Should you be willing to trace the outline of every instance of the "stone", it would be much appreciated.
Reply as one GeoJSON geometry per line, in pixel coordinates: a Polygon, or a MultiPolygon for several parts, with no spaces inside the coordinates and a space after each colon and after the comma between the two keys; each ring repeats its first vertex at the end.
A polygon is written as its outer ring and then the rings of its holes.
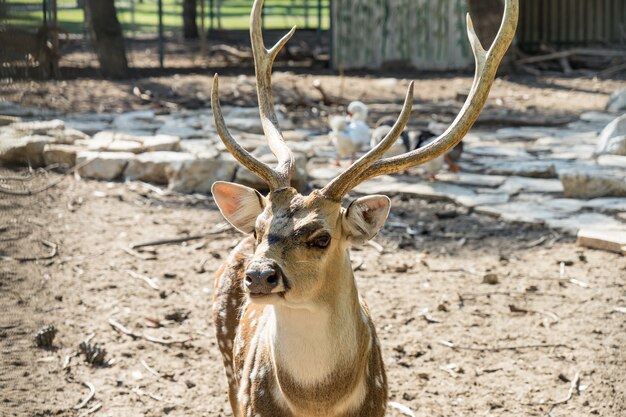
{"type": "Polygon", "coordinates": [[[614,252],[626,255],[626,230],[614,230],[587,228],[581,228],[577,234],[577,245],[586,247],[614,252]]]}
{"type": "Polygon", "coordinates": [[[620,168],[626,170],[626,156],[618,155],[612,155],[606,154],[608,155],[600,155],[597,159],[598,164],[603,166],[620,168]]]}
{"type": "Polygon", "coordinates": [[[453,198],[455,202],[469,208],[472,208],[478,206],[494,205],[507,203],[509,199],[509,195],[506,193],[476,193],[472,195],[463,195],[457,196],[453,198]]]}
{"type": "Polygon", "coordinates": [[[181,140],[179,136],[161,135],[154,136],[150,136],[142,138],[143,147],[144,151],[148,152],[159,151],[180,151],[180,144],[181,140]]]}
{"type": "Polygon", "coordinates": [[[447,172],[437,173],[437,180],[445,182],[450,182],[459,185],[463,185],[479,187],[497,187],[501,185],[505,182],[506,176],[488,175],[462,172],[456,173],[447,172]]]}
{"type": "Polygon", "coordinates": [[[180,151],[197,155],[204,153],[215,153],[215,155],[218,155],[218,147],[215,141],[207,139],[183,139],[180,143],[180,151]]]}
{"type": "Polygon", "coordinates": [[[603,212],[626,212],[626,198],[612,197],[606,197],[602,198],[597,198],[593,199],[583,202],[584,207],[596,210],[603,212]]]}
{"type": "Polygon", "coordinates": [[[623,178],[612,176],[600,171],[588,170],[567,170],[560,173],[559,177],[564,189],[564,196],[571,198],[591,199],[601,197],[619,197],[626,196],[626,180],[623,178]]]}
{"type": "Polygon", "coordinates": [[[261,121],[257,114],[257,118],[236,118],[230,117],[226,119],[228,127],[233,130],[250,133],[257,134],[263,134],[263,130],[262,126],[261,121]]]}
{"type": "Polygon", "coordinates": [[[53,138],[49,136],[37,135],[22,136],[17,138],[11,135],[4,135],[0,137],[0,164],[5,165],[28,165],[34,167],[40,167],[44,165],[43,152],[45,145],[55,142],[53,138]]]}
{"type": "Polygon", "coordinates": [[[187,163],[196,159],[194,155],[186,153],[161,151],[143,153],[138,155],[129,162],[124,172],[124,177],[128,180],[137,180],[161,184],[168,184],[170,176],[181,168],[183,163],[187,163]]]}
{"type": "Polygon", "coordinates": [[[58,119],[53,119],[55,120],[37,121],[24,122],[16,123],[9,126],[15,131],[30,135],[47,134],[48,131],[57,130],[61,130],[65,129],[65,125],[63,121],[58,119]]]}
{"type": "Polygon", "coordinates": [[[595,152],[595,155],[610,154],[626,156],[626,114],[616,118],[612,121],[603,129],[598,138],[597,145],[595,152]]]}
{"type": "Polygon", "coordinates": [[[76,154],[76,163],[79,167],[77,171],[82,177],[109,181],[119,179],[128,163],[135,158],[135,154],[127,152],[105,152],[81,151],[76,154]]]}
{"type": "Polygon", "coordinates": [[[216,181],[234,181],[236,171],[240,164],[229,155],[225,154],[220,157],[199,157],[193,160],[183,162],[178,170],[167,170],[169,182],[168,188],[177,192],[190,193],[194,192],[203,193],[210,193],[212,184],[216,181]]]}
{"type": "Polygon", "coordinates": [[[73,145],[63,144],[45,144],[43,151],[43,157],[45,165],[48,166],[55,164],[72,167],[75,165],[77,153],[81,150],[81,148],[73,145]]]}
{"type": "Polygon", "coordinates": [[[19,117],[3,115],[0,115],[0,126],[6,126],[15,123],[21,122],[23,120],[19,117]]]}
{"type": "Polygon", "coordinates": [[[139,153],[143,151],[143,147],[141,143],[136,141],[117,139],[113,140],[109,140],[105,138],[98,138],[94,137],[93,139],[89,141],[87,146],[88,150],[92,151],[101,152],[126,152],[139,153]]]}
{"type": "Polygon", "coordinates": [[[513,147],[509,145],[504,146],[464,146],[464,152],[475,155],[480,156],[499,157],[503,157],[521,159],[530,159],[531,155],[525,150],[523,148],[513,147]]]}
{"type": "Polygon", "coordinates": [[[485,206],[478,206],[473,209],[477,213],[491,215],[507,221],[513,221],[534,224],[542,225],[549,219],[558,218],[564,214],[532,202],[516,201],[504,204],[485,206]]]}
{"type": "Polygon", "coordinates": [[[73,144],[77,141],[89,140],[90,136],[79,130],[72,128],[67,127],[62,130],[58,130],[48,131],[47,134],[55,138],[55,143],[62,144],[73,144]]]}
{"type": "Polygon", "coordinates": [[[580,115],[580,120],[587,122],[594,123],[600,123],[605,124],[611,122],[615,117],[615,115],[608,113],[602,112],[592,111],[590,112],[585,112],[580,115]]]}
{"type": "Polygon", "coordinates": [[[309,130],[300,129],[298,130],[287,130],[283,131],[283,138],[288,142],[301,142],[306,141],[313,132],[309,130]]]}
{"type": "Polygon", "coordinates": [[[513,195],[520,193],[522,191],[536,193],[562,193],[564,190],[561,181],[554,179],[532,178],[517,176],[511,176],[505,180],[503,184],[497,190],[503,192],[513,195]]]}
{"type": "Polygon", "coordinates": [[[528,161],[495,160],[490,164],[484,167],[484,173],[491,175],[512,175],[536,178],[556,178],[556,168],[555,161],[548,160],[528,161]]]}
{"type": "Polygon", "coordinates": [[[157,129],[161,126],[162,122],[155,119],[155,113],[151,110],[141,110],[139,111],[132,111],[121,114],[115,117],[112,122],[112,127],[117,131],[123,132],[126,130],[142,130],[153,131],[157,129]]]}
{"type": "MultiPolygon", "coordinates": [[[[307,188],[308,182],[308,172],[306,168],[307,160],[306,156],[302,154],[294,154],[295,160],[295,170],[291,182],[292,187],[302,192],[307,188]]],[[[268,190],[267,184],[263,180],[246,168],[240,165],[235,177],[235,182],[260,190],[268,190]]],[[[272,167],[277,163],[276,157],[272,154],[266,154],[257,158],[272,167]]]]}
{"type": "Polygon", "coordinates": [[[22,117],[35,117],[39,118],[52,117],[58,114],[58,112],[53,110],[31,107],[26,107],[10,101],[0,101],[0,114],[9,116],[22,117]]]}
{"type": "Polygon", "coordinates": [[[626,224],[620,222],[612,217],[598,213],[582,213],[560,218],[546,219],[546,225],[550,228],[573,235],[577,234],[579,230],[584,228],[620,231],[626,231],[626,224]]]}
{"type": "Polygon", "coordinates": [[[135,142],[139,143],[143,143],[143,137],[131,134],[118,132],[110,130],[107,130],[96,133],[91,139],[94,142],[103,142],[101,143],[112,142],[118,140],[135,142]]]}
{"type": "Polygon", "coordinates": [[[609,98],[606,105],[606,111],[613,112],[617,113],[626,110],[626,88],[619,90],[612,93],[609,98]]]}
{"type": "Polygon", "coordinates": [[[522,127],[520,128],[504,128],[498,129],[496,133],[496,137],[498,140],[513,141],[534,141],[542,137],[549,135],[553,131],[548,128],[542,128],[522,127]]]}
{"type": "Polygon", "coordinates": [[[94,135],[99,132],[104,131],[110,129],[111,122],[109,118],[104,119],[97,117],[86,116],[78,118],[78,115],[77,118],[66,119],[65,121],[66,127],[75,129],[79,131],[83,132],[89,135],[94,135]]]}
{"type": "Polygon", "coordinates": [[[177,124],[170,122],[158,128],[156,132],[157,135],[177,136],[182,139],[203,138],[207,135],[201,130],[195,129],[190,127],[183,124],[177,124]]]}

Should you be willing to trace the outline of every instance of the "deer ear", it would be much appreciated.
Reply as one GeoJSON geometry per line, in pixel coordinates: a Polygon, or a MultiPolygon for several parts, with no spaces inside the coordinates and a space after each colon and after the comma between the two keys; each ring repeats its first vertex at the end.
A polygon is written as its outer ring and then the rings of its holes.
{"type": "Polygon", "coordinates": [[[265,199],[260,193],[253,189],[242,185],[227,182],[217,181],[212,185],[212,194],[224,218],[233,226],[240,231],[247,234],[253,232],[257,218],[263,211],[265,207],[265,199]]]}
{"type": "Polygon", "coordinates": [[[343,223],[350,239],[356,243],[362,243],[369,240],[375,236],[383,225],[388,215],[390,208],[390,198],[380,195],[374,195],[360,198],[354,201],[349,205],[344,214],[343,223]]]}

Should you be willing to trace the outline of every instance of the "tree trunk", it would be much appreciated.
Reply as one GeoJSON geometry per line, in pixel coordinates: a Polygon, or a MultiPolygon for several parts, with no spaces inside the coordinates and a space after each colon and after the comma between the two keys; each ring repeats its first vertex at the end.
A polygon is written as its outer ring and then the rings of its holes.
{"type": "Polygon", "coordinates": [[[183,30],[185,39],[194,39],[198,38],[198,29],[196,20],[197,16],[197,0],[183,0],[183,30]]]}
{"type": "Polygon", "coordinates": [[[114,0],[85,0],[85,18],[88,23],[93,45],[97,55],[100,66],[100,71],[104,77],[119,78],[124,77],[128,75],[128,66],[121,26],[117,18],[114,0]]]}
{"type": "Polygon", "coordinates": [[[502,0],[467,0],[468,9],[474,25],[476,33],[482,44],[485,49],[489,48],[495,38],[500,25],[504,8],[504,4],[502,0]]]}

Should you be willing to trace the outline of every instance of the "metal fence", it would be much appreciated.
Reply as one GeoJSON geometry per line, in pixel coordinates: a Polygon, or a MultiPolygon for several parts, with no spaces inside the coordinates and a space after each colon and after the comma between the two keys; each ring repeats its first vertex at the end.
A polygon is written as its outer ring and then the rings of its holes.
{"type": "Polygon", "coordinates": [[[518,28],[518,45],[527,52],[536,52],[543,45],[558,47],[583,46],[626,47],[626,0],[521,0],[520,5],[520,20],[518,28]]]}
{"type": "MultiPolygon", "coordinates": [[[[190,57],[199,55],[198,40],[183,40],[183,0],[115,0],[117,16],[121,24],[126,42],[127,55],[130,66],[134,68],[192,66],[197,65],[197,59],[190,57]]],[[[97,67],[96,58],[88,38],[88,31],[85,23],[82,0],[0,0],[0,50],[3,45],[2,33],[19,31],[33,35],[45,26],[59,26],[61,43],[59,50],[63,66],[72,68],[97,67]]],[[[287,29],[297,24],[299,32],[315,33],[317,37],[307,36],[307,40],[329,45],[330,7],[331,0],[265,0],[263,23],[265,29],[287,29]]],[[[247,43],[247,31],[249,23],[249,14],[254,0],[196,0],[197,25],[200,33],[205,33],[207,39],[222,42],[247,43]]],[[[29,76],[28,67],[37,66],[36,59],[23,59],[18,63],[13,52],[10,57],[0,52],[0,66],[3,78],[29,76]]],[[[13,49],[18,49],[18,45],[12,45],[13,49]]]]}

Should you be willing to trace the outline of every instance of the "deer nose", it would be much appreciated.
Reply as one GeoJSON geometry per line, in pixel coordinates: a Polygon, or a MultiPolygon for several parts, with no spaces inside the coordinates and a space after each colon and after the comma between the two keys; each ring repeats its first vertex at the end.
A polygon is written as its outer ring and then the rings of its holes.
{"type": "Polygon", "coordinates": [[[246,289],[252,294],[263,295],[269,294],[279,285],[280,279],[280,269],[276,263],[260,263],[256,262],[251,264],[246,271],[245,282],[246,289]]]}

